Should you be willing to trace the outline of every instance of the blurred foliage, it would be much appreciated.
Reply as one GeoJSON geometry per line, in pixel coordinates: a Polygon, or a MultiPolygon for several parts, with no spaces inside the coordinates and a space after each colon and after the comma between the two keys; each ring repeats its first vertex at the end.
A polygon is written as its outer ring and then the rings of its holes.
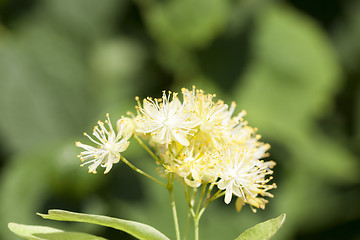
{"type": "MultiPolygon", "coordinates": [[[[194,85],[229,101],[236,101],[239,111],[246,108],[250,125],[259,127],[264,140],[272,145],[271,156],[278,164],[275,170],[275,181],[278,186],[266,209],[254,214],[246,207],[239,215],[233,205],[228,206],[219,201],[210,206],[201,222],[201,239],[234,239],[240,232],[266,219],[287,213],[287,220],[276,239],[360,239],[360,183],[359,174],[360,134],[360,30],[360,3],[355,1],[310,1],[222,0],[170,0],[166,1],[144,0],[129,1],[103,0],[58,1],[54,0],[8,0],[0,2],[0,114],[0,239],[19,239],[6,229],[9,221],[27,224],[44,224],[34,212],[46,212],[50,207],[82,212],[107,215],[148,223],[170,237],[174,237],[169,200],[166,192],[119,164],[107,175],[89,175],[85,169],[80,168],[73,142],[81,138],[82,131],[90,131],[92,126],[108,112],[115,118],[134,110],[134,96],[160,96],[163,89],[179,91],[181,87],[194,85]]],[[[139,152],[134,141],[125,155],[141,168],[156,174],[156,166],[148,156],[139,152]]],[[[83,224],[70,225],[53,223],[55,227],[87,232],[115,239],[127,235],[83,224]]],[[[180,218],[186,219],[187,206],[179,204],[180,218]]],[[[184,198],[179,185],[176,196],[181,202],[184,198]]]]}

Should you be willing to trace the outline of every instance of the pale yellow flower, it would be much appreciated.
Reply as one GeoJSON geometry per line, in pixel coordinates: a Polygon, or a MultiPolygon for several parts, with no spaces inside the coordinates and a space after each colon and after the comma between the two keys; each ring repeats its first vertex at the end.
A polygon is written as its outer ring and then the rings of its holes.
{"type": "Polygon", "coordinates": [[[218,188],[225,191],[225,203],[229,204],[233,195],[242,198],[244,203],[247,203],[257,208],[264,208],[267,201],[259,196],[273,197],[273,195],[267,192],[269,190],[276,187],[274,184],[270,185],[266,184],[273,178],[266,176],[273,173],[271,169],[275,164],[275,162],[269,161],[268,163],[255,158],[254,154],[246,148],[240,149],[240,150],[234,146],[228,146],[219,151],[219,158],[220,158],[218,175],[220,179],[217,183],[218,188]]]}
{"type": "Polygon", "coordinates": [[[187,89],[183,88],[182,91],[186,105],[187,110],[194,113],[192,117],[197,121],[200,126],[200,131],[209,134],[213,137],[217,138],[221,137],[226,130],[226,124],[230,119],[232,112],[228,110],[228,105],[223,102],[224,101],[219,100],[215,103],[213,102],[214,94],[205,94],[202,90],[193,88],[192,92],[187,89]]]}
{"type": "Polygon", "coordinates": [[[80,142],[76,142],[76,146],[84,149],[85,151],[81,152],[78,156],[82,161],[86,161],[80,166],[82,166],[90,164],[89,168],[89,172],[96,173],[97,167],[101,166],[106,168],[104,174],[108,173],[111,169],[114,164],[119,162],[120,158],[120,153],[126,150],[130,142],[127,140],[131,137],[133,130],[131,130],[131,126],[125,121],[120,120],[117,125],[117,134],[113,129],[108,113],[105,123],[98,121],[98,125],[94,127],[93,134],[95,139],[90,136],[86,133],[83,134],[88,137],[92,142],[96,144],[96,147],[89,145],[84,144],[80,142]],[[107,123],[108,128],[104,127],[107,123]]]}
{"type": "Polygon", "coordinates": [[[165,144],[167,147],[173,140],[184,146],[188,146],[189,142],[188,137],[194,134],[197,123],[191,119],[190,120],[191,113],[185,110],[184,106],[178,98],[176,93],[169,93],[167,96],[164,90],[162,99],[156,99],[148,98],[143,100],[143,107],[139,106],[139,113],[136,123],[138,127],[136,131],[142,133],[151,134],[153,141],[160,144],[165,144]]]}
{"type": "Polygon", "coordinates": [[[218,177],[217,177],[215,169],[216,165],[215,160],[211,154],[207,151],[198,146],[194,146],[194,140],[189,147],[185,147],[181,153],[177,155],[171,152],[178,152],[177,150],[170,152],[169,149],[163,156],[165,160],[165,167],[168,171],[173,172],[183,178],[186,184],[192,187],[199,187],[203,183],[215,182],[218,177]]]}

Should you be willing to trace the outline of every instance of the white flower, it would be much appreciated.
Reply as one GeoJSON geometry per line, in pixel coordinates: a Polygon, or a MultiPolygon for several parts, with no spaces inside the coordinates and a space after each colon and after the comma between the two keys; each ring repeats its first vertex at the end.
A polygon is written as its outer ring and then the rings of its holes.
{"type": "Polygon", "coordinates": [[[163,93],[162,99],[154,99],[148,98],[143,100],[143,107],[139,106],[139,114],[137,118],[137,125],[138,127],[137,132],[150,133],[153,141],[168,146],[172,141],[176,141],[185,146],[189,146],[188,136],[193,134],[196,130],[194,128],[198,124],[190,119],[191,113],[186,111],[183,105],[178,98],[176,93],[172,93],[172,101],[170,101],[171,92],[166,96],[165,90],[163,93]]]}
{"type": "Polygon", "coordinates": [[[83,134],[88,137],[91,141],[97,145],[96,147],[84,144],[80,142],[76,142],[76,146],[86,150],[82,152],[78,156],[82,161],[86,161],[81,166],[85,165],[90,164],[89,168],[89,172],[95,173],[98,166],[106,167],[105,174],[111,170],[113,164],[118,163],[120,159],[120,153],[126,150],[130,142],[127,140],[132,136],[133,129],[129,129],[129,124],[127,124],[127,121],[119,121],[117,125],[117,134],[114,130],[110,121],[109,114],[107,114],[107,120],[104,122],[108,125],[108,129],[106,128],[104,123],[98,120],[98,126],[94,126],[93,134],[96,138],[96,141],[86,133],[83,134]]]}
{"type": "Polygon", "coordinates": [[[267,201],[257,195],[272,197],[272,194],[268,193],[267,190],[277,187],[274,185],[266,185],[273,177],[266,178],[266,175],[272,174],[271,168],[275,165],[275,162],[270,161],[265,163],[254,157],[254,154],[246,148],[240,150],[233,146],[228,146],[219,152],[220,163],[219,166],[219,177],[220,179],[217,183],[218,188],[225,191],[225,203],[229,204],[232,198],[232,194],[242,198],[243,202],[258,208],[264,208],[267,201]]]}

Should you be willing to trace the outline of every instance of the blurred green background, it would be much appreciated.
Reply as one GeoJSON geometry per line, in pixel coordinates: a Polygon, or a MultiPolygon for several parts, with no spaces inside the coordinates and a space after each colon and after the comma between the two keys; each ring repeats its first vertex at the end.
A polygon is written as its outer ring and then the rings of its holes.
{"type": "MultiPolygon", "coordinates": [[[[278,186],[265,210],[254,214],[247,206],[239,213],[235,212],[234,202],[227,206],[221,199],[210,205],[201,222],[200,239],[233,239],[249,226],[287,212],[286,223],[275,238],[280,240],[341,239],[348,240],[360,239],[360,83],[360,2],[335,0],[299,0],[277,1],[253,0],[51,0],[1,0],[0,8],[0,240],[20,239],[7,230],[7,222],[48,225],[92,233],[113,239],[132,239],[127,235],[113,230],[85,224],[64,224],[43,220],[34,214],[53,208],[107,215],[144,222],[155,227],[173,239],[174,235],[168,193],[119,163],[108,175],[87,173],[87,169],[79,167],[80,162],[76,157],[79,151],[74,145],[75,140],[85,141],[82,132],[91,132],[93,126],[109,112],[113,119],[134,110],[134,97],[161,96],[162,89],[180,91],[180,88],[194,85],[228,102],[237,101],[237,110],[247,109],[249,125],[258,127],[263,140],[271,144],[271,158],[277,162],[274,179],[278,186]]],[[[134,142],[124,155],[136,165],[156,174],[155,164],[134,142]]],[[[187,206],[179,204],[180,217],[184,220],[187,206]]],[[[179,190],[176,195],[180,202],[185,198],[179,190]]]]}

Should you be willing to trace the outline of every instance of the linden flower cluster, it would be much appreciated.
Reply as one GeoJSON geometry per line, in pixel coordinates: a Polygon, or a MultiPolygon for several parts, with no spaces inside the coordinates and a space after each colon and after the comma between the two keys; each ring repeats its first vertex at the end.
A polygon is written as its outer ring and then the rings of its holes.
{"type": "Polygon", "coordinates": [[[85,162],[81,165],[89,165],[89,172],[96,173],[96,169],[100,166],[105,167],[105,173],[109,172],[113,165],[121,160],[125,160],[122,155],[129,145],[129,139],[133,137],[146,141],[154,150],[153,154],[157,162],[163,166],[166,173],[174,173],[185,184],[194,189],[203,184],[217,187],[224,197],[225,204],[229,204],[235,195],[242,204],[247,203],[252,207],[264,209],[267,200],[262,197],[273,197],[273,195],[267,191],[276,187],[276,184],[268,184],[271,179],[275,162],[260,160],[269,155],[265,152],[270,148],[269,144],[259,142],[260,135],[256,134],[257,129],[251,128],[243,118],[247,112],[243,111],[234,116],[235,102],[229,106],[220,100],[214,101],[215,94],[207,94],[193,86],[192,90],[182,89],[182,99],[179,99],[178,94],[164,91],[161,99],[145,98],[141,104],[137,97],[136,115],[131,114],[129,118],[123,117],[117,121],[117,127],[114,131],[108,115],[105,123],[101,122],[94,129],[93,134],[94,138],[85,133],[88,138],[97,146],[95,147],[77,142],[77,146],[85,150],[79,156],[81,160],[85,162]]]}

